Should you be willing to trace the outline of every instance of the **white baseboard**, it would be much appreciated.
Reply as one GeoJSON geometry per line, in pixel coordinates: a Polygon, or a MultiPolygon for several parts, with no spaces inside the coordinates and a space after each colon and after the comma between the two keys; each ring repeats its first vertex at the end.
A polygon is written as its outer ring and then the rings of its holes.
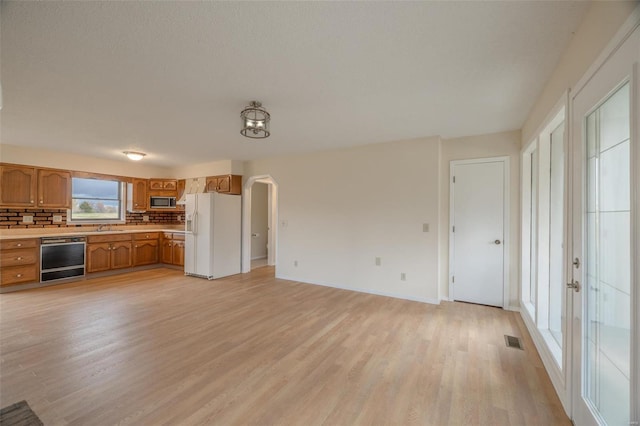
{"type": "Polygon", "coordinates": [[[253,257],[251,259],[252,261],[256,260],[265,259],[267,258],[267,255],[263,255],[265,256],[261,256],[253,257]]]}
{"type": "Polygon", "coordinates": [[[280,275],[276,275],[276,278],[286,280],[298,282],[306,284],[317,285],[351,291],[362,293],[388,297],[419,302],[438,305],[440,301],[436,299],[426,298],[422,298],[406,295],[383,292],[375,290],[355,288],[347,287],[324,282],[315,282],[303,281],[280,275]]]}

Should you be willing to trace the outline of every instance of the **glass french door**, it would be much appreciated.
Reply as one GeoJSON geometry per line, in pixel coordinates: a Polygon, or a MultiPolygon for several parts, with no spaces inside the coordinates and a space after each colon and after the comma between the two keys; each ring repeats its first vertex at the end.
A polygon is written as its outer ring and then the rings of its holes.
{"type": "Polygon", "coordinates": [[[573,298],[572,417],[576,425],[623,425],[638,424],[638,370],[639,366],[638,331],[640,320],[638,309],[639,274],[638,233],[639,226],[638,197],[635,192],[639,187],[637,127],[640,123],[637,106],[638,90],[637,64],[640,59],[640,30],[636,30],[573,98],[572,129],[573,172],[572,238],[574,262],[569,290],[573,298]]]}

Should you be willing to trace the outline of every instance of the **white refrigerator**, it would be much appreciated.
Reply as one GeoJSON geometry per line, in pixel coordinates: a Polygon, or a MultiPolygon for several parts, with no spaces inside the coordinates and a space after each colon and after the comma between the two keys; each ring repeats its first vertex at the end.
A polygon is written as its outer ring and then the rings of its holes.
{"type": "Polygon", "coordinates": [[[215,279],[240,273],[241,269],[241,196],[216,193],[202,193],[200,194],[186,194],[185,204],[185,274],[210,279],[215,279]]]}

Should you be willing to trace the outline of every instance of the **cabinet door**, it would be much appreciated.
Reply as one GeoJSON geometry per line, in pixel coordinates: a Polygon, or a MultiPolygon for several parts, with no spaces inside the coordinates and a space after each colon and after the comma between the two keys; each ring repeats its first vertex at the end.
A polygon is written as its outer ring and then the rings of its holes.
{"type": "Polygon", "coordinates": [[[206,187],[205,192],[215,192],[217,191],[218,183],[218,178],[216,177],[207,177],[206,180],[206,187]]]}
{"type": "Polygon", "coordinates": [[[35,168],[16,166],[8,166],[4,165],[0,167],[0,205],[5,206],[28,207],[34,207],[36,199],[36,187],[37,183],[36,178],[35,168]]]}
{"type": "Polygon", "coordinates": [[[175,265],[184,266],[184,242],[180,241],[174,241],[173,244],[173,264],[175,265]]]}
{"type": "Polygon", "coordinates": [[[143,179],[133,179],[132,184],[133,191],[132,198],[133,209],[136,211],[146,211],[148,207],[148,201],[147,180],[143,179]]]}
{"type": "Polygon", "coordinates": [[[163,239],[162,250],[162,263],[171,264],[173,263],[173,243],[171,239],[165,239],[164,241],[163,239]]]}
{"type": "Polygon", "coordinates": [[[152,179],[149,182],[149,189],[152,190],[162,190],[164,182],[162,180],[152,179]]]}
{"type": "Polygon", "coordinates": [[[38,170],[38,206],[46,208],[71,208],[71,175],[69,171],[53,170],[38,170]]]}
{"type": "Polygon", "coordinates": [[[111,266],[111,252],[109,243],[100,243],[96,244],[87,244],[87,254],[86,258],[87,264],[87,273],[109,270],[111,266]]]}
{"type": "Polygon", "coordinates": [[[231,177],[232,176],[228,175],[226,176],[222,176],[218,177],[217,190],[217,192],[224,193],[229,193],[231,188],[231,177]]]}
{"type": "Polygon", "coordinates": [[[158,239],[154,240],[144,240],[136,241],[134,247],[134,266],[158,263],[158,239]]]}
{"type": "Polygon", "coordinates": [[[175,191],[177,188],[177,181],[175,180],[171,180],[167,181],[164,181],[163,184],[163,188],[161,189],[168,191],[175,191]]]}
{"type": "Polygon", "coordinates": [[[126,268],[132,266],[132,242],[112,242],[110,247],[111,255],[111,269],[126,268]]]}

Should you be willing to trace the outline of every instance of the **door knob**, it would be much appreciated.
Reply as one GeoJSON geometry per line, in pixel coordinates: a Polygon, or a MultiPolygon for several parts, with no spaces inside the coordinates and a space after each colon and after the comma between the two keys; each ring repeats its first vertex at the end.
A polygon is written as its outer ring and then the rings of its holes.
{"type": "Polygon", "coordinates": [[[567,288],[573,289],[575,292],[579,292],[581,288],[581,287],[580,283],[576,280],[573,281],[567,284],[567,288]]]}
{"type": "Polygon", "coordinates": [[[501,241],[498,239],[497,239],[493,242],[497,245],[501,244],[501,241]]]}

